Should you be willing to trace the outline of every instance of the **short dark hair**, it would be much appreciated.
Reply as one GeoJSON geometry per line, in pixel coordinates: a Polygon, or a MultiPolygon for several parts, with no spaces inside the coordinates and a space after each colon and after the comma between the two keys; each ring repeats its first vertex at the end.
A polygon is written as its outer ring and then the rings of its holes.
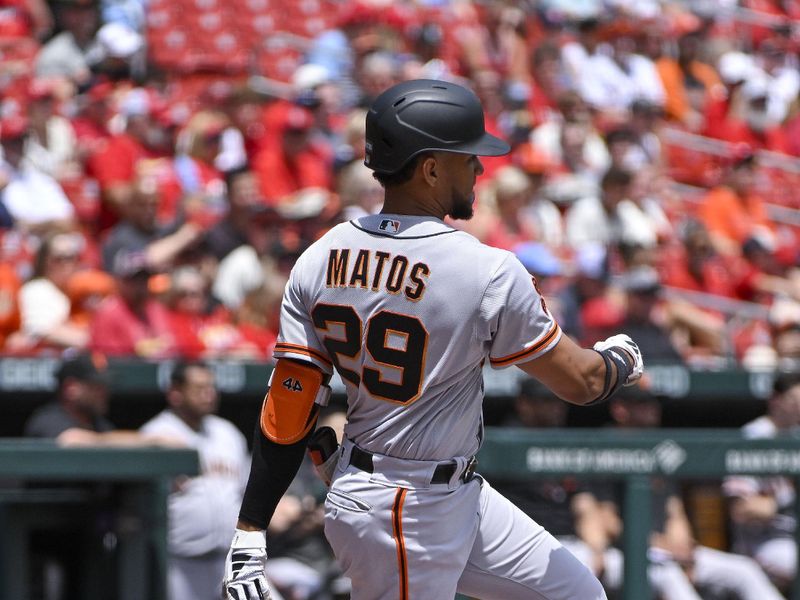
{"type": "Polygon", "coordinates": [[[603,190],[613,186],[624,187],[630,185],[632,181],[632,176],[629,171],[615,167],[610,167],[601,180],[601,186],[603,190]]]}
{"type": "Polygon", "coordinates": [[[187,371],[191,368],[198,368],[206,370],[210,370],[210,366],[205,362],[197,360],[182,360],[174,365],[170,378],[170,383],[172,388],[178,388],[184,386],[187,381],[187,371]]]}
{"type": "Polygon", "coordinates": [[[381,185],[384,189],[398,186],[408,182],[413,176],[419,162],[432,155],[432,152],[423,152],[411,158],[399,171],[389,174],[374,172],[373,176],[381,185]]]}
{"type": "Polygon", "coordinates": [[[792,372],[781,372],[776,374],[773,384],[773,391],[775,395],[781,395],[797,385],[800,385],[800,373],[792,372]]]}

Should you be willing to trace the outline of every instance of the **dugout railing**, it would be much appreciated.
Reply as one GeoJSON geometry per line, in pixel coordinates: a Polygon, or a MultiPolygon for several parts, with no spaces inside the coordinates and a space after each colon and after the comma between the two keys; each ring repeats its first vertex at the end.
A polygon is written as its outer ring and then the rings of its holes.
{"type": "MultiPolygon", "coordinates": [[[[780,475],[792,478],[797,490],[800,483],[800,438],[789,437],[757,440],[744,439],[737,431],[698,429],[621,430],[617,429],[558,429],[548,430],[487,428],[485,441],[479,455],[478,471],[489,479],[519,480],[566,476],[582,479],[619,480],[624,487],[623,523],[624,579],[622,600],[653,600],[646,573],[648,562],[648,542],[651,525],[651,482],[654,476],[682,481],[696,479],[721,479],[733,475],[771,476],[780,475]]],[[[800,600],[800,578],[796,578],[790,594],[790,600],[800,600]]],[[[800,500],[795,500],[795,514],[800,507],[800,500]]],[[[800,543],[800,527],[794,534],[800,543]]]]}
{"type": "Polygon", "coordinates": [[[76,536],[62,550],[73,554],[81,552],[80,534],[95,527],[103,509],[111,508],[115,513],[114,540],[117,558],[112,565],[113,575],[103,571],[111,566],[98,560],[97,554],[77,556],[81,574],[79,597],[83,600],[111,598],[118,600],[166,600],[167,546],[167,500],[174,478],[180,475],[195,475],[200,471],[196,450],[156,448],[63,448],[50,441],[0,438],[0,600],[21,600],[33,598],[31,587],[33,569],[41,566],[32,564],[31,541],[37,533],[47,535],[65,531],[76,536]],[[98,503],[97,488],[113,486],[113,505],[98,503]],[[114,589],[102,589],[101,582],[108,579],[115,582],[114,589]]]}

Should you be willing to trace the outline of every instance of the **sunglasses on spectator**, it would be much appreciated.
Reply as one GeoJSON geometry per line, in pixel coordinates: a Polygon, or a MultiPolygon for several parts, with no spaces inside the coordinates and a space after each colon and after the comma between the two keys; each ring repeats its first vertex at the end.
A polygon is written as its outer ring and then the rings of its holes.
{"type": "Polygon", "coordinates": [[[79,259],[79,255],[76,253],[71,253],[67,254],[55,254],[51,255],[51,259],[55,261],[60,262],[75,261],[79,259]]]}

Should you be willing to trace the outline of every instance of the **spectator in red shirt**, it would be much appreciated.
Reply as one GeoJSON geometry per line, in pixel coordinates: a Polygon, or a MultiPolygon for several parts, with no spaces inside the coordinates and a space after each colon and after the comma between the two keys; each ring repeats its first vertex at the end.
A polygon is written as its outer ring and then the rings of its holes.
{"type": "Polygon", "coordinates": [[[160,212],[167,222],[175,218],[180,207],[186,218],[202,227],[209,227],[219,220],[225,212],[225,185],[222,175],[213,164],[220,151],[222,134],[228,124],[224,114],[210,111],[200,111],[189,120],[183,131],[185,151],[174,159],[175,172],[180,189],[180,206],[162,206],[160,212]]]}
{"type": "Polygon", "coordinates": [[[111,356],[138,356],[144,358],[162,358],[176,355],[177,348],[172,333],[167,309],[151,295],[148,286],[151,274],[146,257],[141,253],[119,253],[115,260],[113,272],[116,280],[117,293],[107,298],[97,310],[90,324],[90,349],[111,356]]]}
{"type": "Polygon", "coordinates": [[[126,122],[125,131],[110,138],[104,149],[92,156],[87,165],[90,174],[94,176],[99,183],[104,203],[100,218],[100,229],[106,229],[115,223],[131,203],[134,195],[134,183],[137,164],[140,160],[164,156],[171,151],[169,138],[164,129],[157,124],[152,113],[154,107],[148,91],[141,88],[129,91],[122,101],[120,111],[126,122]]]}
{"type": "Polygon", "coordinates": [[[313,117],[308,110],[298,106],[290,106],[285,113],[279,132],[275,139],[268,142],[255,158],[254,169],[259,178],[262,195],[269,205],[292,204],[300,192],[309,188],[320,188],[329,189],[331,185],[331,153],[320,147],[312,138],[313,117]]]}
{"type": "Polygon", "coordinates": [[[103,149],[110,135],[107,125],[111,115],[109,100],[114,89],[112,84],[108,82],[102,82],[93,86],[84,93],[76,97],[76,104],[78,108],[78,113],[72,120],[72,125],[76,136],[78,157],[81,161],[86,161],[93,155],[103,149]]]}
{"type": "Polygon", "coordinates": [[[682,234],[682,249],[663,263],[664,283],[669,286],[694,291],[708,293],[730,298],[737,297],[729,260],[717,253],[714,248],[707,228],[700,221],[692,220],[684,224],[682,234]]]}
{"type": "Polygon", "coordinates": [[[754,150],[766,150],[783,153],[790,153],[790,145],[785,132],[778,123],[773,120],[768,110],[768,81],[762,76],[753,76],[744,83],[740,89],[743,105],[742,115],[738,116],[729,112],[726,116],[720,129],[720,137],[728,142],[745,144],[754,150]]]}
{"type": "Polygon", "coordinates": [[[239,330],[231,321],[231,316],[223,306],[210,307],[211,300],[206,279],[198,269],[188,266],[179,268],[172,272],[170,279],[171,283],[166,299],[169,309],[170,324],[179,355],[192,358],[223,356],[254,359],[262,357],[256,345],[245,339],[239,330]]]}
{"type": "Polygon", "coordinates": [[[531,72],[532,78],[528,106],[531,116],[533,126],[538,126],[545,122],[554,120],[559,117],[558,99],[566,90],[565,84],[567,77],[561,57],[561,50],[555,42],[546,40],[533,50],[531,58],[531,72]]]}

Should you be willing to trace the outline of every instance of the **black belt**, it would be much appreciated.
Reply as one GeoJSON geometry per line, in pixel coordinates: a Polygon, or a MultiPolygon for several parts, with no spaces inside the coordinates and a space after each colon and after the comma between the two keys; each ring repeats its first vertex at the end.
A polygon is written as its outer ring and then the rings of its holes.
{"type": "MultiPolygon", "coordinates": [[[[351,448],[349,464],[363,471],[370,473],[374,472],[373,454],[354,445],[351,448]]],[[[437,484],[444,484],[449,483],[455,474],[459,465],[455,462],[450,462],[446,463],[440,463],[435,469],[430,483],[437,484]]],[[[477,463],[477,460],[473,457],[460,477],[462,481],[467,482],[473,477],[477,463]]]]}

